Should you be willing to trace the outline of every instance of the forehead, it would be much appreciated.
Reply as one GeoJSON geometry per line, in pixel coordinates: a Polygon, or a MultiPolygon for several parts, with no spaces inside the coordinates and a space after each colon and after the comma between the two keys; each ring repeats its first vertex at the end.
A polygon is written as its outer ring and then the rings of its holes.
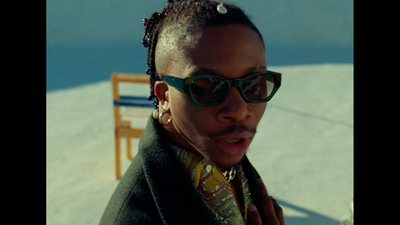
{"type": "Polygon", "coordinates": [[[183,77],[199,74],[210,74],[210,70],[214,75],[218,75],[230,78],[243,76],[249,74],[249,67],[258,70],[266,70],[266,63],[264,43],[259,35],[254,31],[246,26],[239,24],[209,27],[193,35],[188,35],[182,38],[181,42],[179,42],[179,33],[173,34],[173,32],[163,37],[169,37],[163,41],[162,54],[170,56],[161,58],[164,61],[158,60],[159,64],[164,66],[164,70],[163,74],[173,75],[183,77]]]}

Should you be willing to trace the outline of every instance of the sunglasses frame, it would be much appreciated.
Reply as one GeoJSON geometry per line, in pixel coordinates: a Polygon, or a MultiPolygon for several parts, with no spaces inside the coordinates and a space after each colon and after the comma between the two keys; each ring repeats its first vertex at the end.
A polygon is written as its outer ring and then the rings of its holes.
{"type": "Polygon", "coordinates": [[[267,70],[266,72],[259,73],[250,75],[243,78],[233,79],[229,79],[214,75],[197,75],[185,78],[181,78],[169,75],[164,75],[162,78],[166,83],[172,86],[185,93],[191,102],[196,106],[208,106],[222,104],[220,103],[224,102],[229,92],[232,87],[237,87],[243,99],[247,102],[252,103],[267,102],[272,98],[279,88],[281,84],[281,73],[276,72],[267,70]],[[226,92],[225,96],[220,99],[219,101],[205,104],[197,102],[193,97],[190,87],[194,80],[201,79],[205,78],[217,78],[223,80],[228,83],[228,88],[230,90],[226,92]],[[256,76],[260,75],[271,75],[275,78],[274,81],[274,88],[268,98],[260,100],[250,100],[245,97],[240,87],[239,86],[240,82],[244,81],[250,78],[256,76]]]}

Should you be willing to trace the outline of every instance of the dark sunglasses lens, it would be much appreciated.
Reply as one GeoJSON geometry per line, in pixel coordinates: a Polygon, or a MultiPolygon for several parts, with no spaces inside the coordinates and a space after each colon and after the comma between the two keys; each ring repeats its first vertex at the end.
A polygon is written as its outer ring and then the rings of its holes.
{"type": "Polygon", "coordinates": [[[203,104],[210,104],[219,102],[224,98],[226,94],[226,90],[229,88],[228,83],[221,79],[215,78],[199,78],[201,79],[196,79],[192,81],[190,86],[191,94],[191,95],[196,102],[203,104]]]}
{"type": "Polygon", "coordinates": [[[242,81],[241,85],[241,89],[243,94],[248,100],[255,101],[262,101],[267,99],[271,94],[274,89],[275,79],[276,79],[274,76],[270,75],[259,75],[257,76],[252,76],[247,79],[242,81]]]}

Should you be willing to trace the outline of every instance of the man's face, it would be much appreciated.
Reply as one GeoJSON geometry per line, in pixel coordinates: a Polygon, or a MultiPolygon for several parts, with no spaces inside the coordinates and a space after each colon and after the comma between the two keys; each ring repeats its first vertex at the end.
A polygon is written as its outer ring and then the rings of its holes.
{"type": "MultiPolygon", "coordinates": [[[[244,101],[237,88],[233,86],[224,102],[218,105],[199,107],[194,106],[183,92],[159,80],[155,87],[157,96],[160,100],[160,108],[164,111],[168,109],[173,118],[173,124],[165,127],[170,137],[171,142],[185,149],[193,151],[211,159],[215,163],[222,168],[233,166],[243,158],[255,134],[257,126],[266,108],[266,103],[249,103],[244,101]]],[[[158,72],[164,75],[170,75],[183,78],[198,75],[215,75],[230,79],[244,77],[249,75],[266,71],[266,60],[263,42],[256,32],[243,25],[230,25],[226,26],[215,26],[203,30],[190,49],[183,51],[178,51],[179,56],[158,58],[156,53],[156,62],[164,61],[157,68],[158,72]]],[[[158,51],[163,48],[157,47],[158,51]]]]}

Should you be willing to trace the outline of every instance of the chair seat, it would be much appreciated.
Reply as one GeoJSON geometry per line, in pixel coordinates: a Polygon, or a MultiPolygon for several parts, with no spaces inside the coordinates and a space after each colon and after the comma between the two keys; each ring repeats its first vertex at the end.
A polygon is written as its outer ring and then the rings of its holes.
{"type": "Polygon", "coordinates": [[[121,120],[129,120],[146,121],[147,123],[147,120],[152,113],[154,109],[155,108],[143,107],[125,107],[125,109],[123,110],[121,110],[121,120]]]}
{"type": "Polygon", "coordinates": [[[125,128],[120,128],[116,130],[116,136],[119,137],[135,137],[139,138],[144,130],[144,128],[129,128],[123,127],[125,128]]]}

